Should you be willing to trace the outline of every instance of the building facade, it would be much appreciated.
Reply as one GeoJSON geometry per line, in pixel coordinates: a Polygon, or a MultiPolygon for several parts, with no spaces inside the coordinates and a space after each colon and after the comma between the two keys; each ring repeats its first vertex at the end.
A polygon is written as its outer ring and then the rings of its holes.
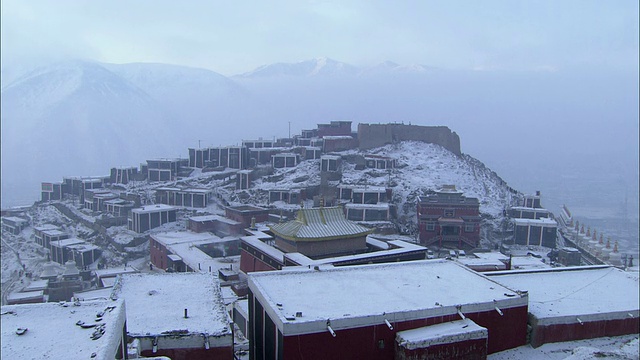
{"type": "Polygon", "coordinates": [[[456,191],[455,186],[447,186],[433,195],[419,198],[417,207],[420,243],[426,246],[436,245],[441,247],[476,248],[480,239],[480,226],[479,203],[477,198],[463,197],[462,192],[456,191]]]}
{"type": "Polygon", "coordinates": [[[141,233],[160,226],[166,223],[175,222],[177,218],[177,207],[161,204],[149,205],[131,210],[128,221],[128,229],[138,233],[141,233]]]}
{"type": "MultiPolygon", "coordinates": [[[[249,323],[250,359],[394,359],[404,352],[401,332],[421,328],[426,328],[467,319],[487,330],[487,347],[478,347],[474,358],[523,345],[526,341],[528,297],[523,293],[516,292],[452,262],[440,260],[371,265],[253,273],[249,274],[249,323]],[[465,284],[463,291],[459,284],[465,284]],[[417,303],[412,299],[422,299],[417,303]]],[[[466,344],[458,344],[461,350],[466,344]]]]}

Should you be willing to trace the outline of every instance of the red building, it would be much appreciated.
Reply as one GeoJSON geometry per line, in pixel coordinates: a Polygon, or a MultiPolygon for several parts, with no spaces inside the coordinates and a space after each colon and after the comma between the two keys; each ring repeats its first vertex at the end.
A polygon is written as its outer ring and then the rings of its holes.
{"type": "Polygon", "coordinates": [[[178,272],[212,272],[216,270],[218,266],[218,261],[214,258],[224,256],[239,255],[239,238],[220,238],[209,233],[197,233],[180,231],[178,232],[165,232],[150,235],[149,239],[150,257],[151,262],[156,268],[178,272]]]}
{"type": "Polygon", "coordinates": [[[284,265],[284,252],[262,241],[264,240],[273,241],[272,237],[259,231],[255,231],[253,236],[246,236],[241,239],[241,259],[240,270],[247,274],[251,272],[264,271],[281,270],[284,265]]]}
{"type": "Polygon", "coordinates": [[[479,202],[477,198],[463,197],[462,192],[456,191],[455,186],[450,185],[433,195],[419,198],[417,208],[420,241],[424,246],[436,245],[440,247],[476,248],[480,239],[480,227],[479,202]]]}
{"type": "MultiPolygon", "coordinates": [[[[487,348],[477,347],[472,358],[482,358],[483,354],[496,352],[525,345],[527,333],[527,294],[514,291],[457,264],[444,260],[425,260],[399,263],[341,267],[337,268],[321,266],[309,269],[249,273],[249,323],[250,359],[394,359],[404,352],[398,333],[413,329],[424,328],[434,330],[432,326],[467,319],[488,331],[487,348]]],[[[459,350],[469,349],[469,342],[461,342],[459,350]]]]}
{"type": "Polygon", "coordinates": [[[206,273],[181,273],[165,274],[125,274],[118,276],[111,298],[124,299],[126,306],[126,314],[127,334],[129,338],[138,340],[137,354],[146,357],[155,357],[166,356],[173,360],[233,359],[233,337],[217,277],[206,273]]]}
{"type": "Polygon", "coordinates": [[[200,216],[189,217],[187,229],[197,233],[206,232],[211,232],[221,235],[219,236],[237,235],[242,234],[242,223],[217,215],[204,215],[200,216]]]}
{"type": "Polygon", "coordinates": [[[241,224],[240,226],[244,229],[250,227],[253,217],[256,223],[264,222],[268,221],[269,217],[269,211],[268,209],[250,205],[242,205],[240,206],[232,206],[225,208],[225,216],[229,219],[233,220],[241,224]]]}
{"type": "Polygon", "coordinates": [[[546,343],[571,341],[601,337],[619,336],[629,334],[638,334],[640,327],[639,317],[640,291],[637,277],[611,266],[600,265],[598,266],[558,268],[536,270],[520,270],[485,273],[493,280],[512,288],[528,292],[530,300],[529,315],[529,324],[531,328],[531,346],[537,347],[546,343]]]}
{"type": "Polygon", "coordinates": [[[396,338],[397,345],[396,356],[396,360],[425,359],[486,359],[488,333],[487,329],[476,324],[469,319],[464,319],[415,329],[398,332],[396,338]]]}

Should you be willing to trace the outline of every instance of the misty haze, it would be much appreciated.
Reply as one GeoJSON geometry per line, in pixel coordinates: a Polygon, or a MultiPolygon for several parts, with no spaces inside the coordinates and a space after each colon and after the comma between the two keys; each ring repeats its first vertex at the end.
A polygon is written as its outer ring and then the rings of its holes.
{"type": "MultiPolygon", "coordinates": [[[[1,102],[2,314],[30,303],[124,299],[98,306],[115,328],[88,324],[96,344],[78,342],[78,352],[109,348],[105,358],[162,355],[172,358],[288,358],[337,354],[316,345],[317,333],[344,345],[360,341],[345,334],[367,328],[384,332],[360,354],[356,345],[338,356],[382,358],[432,351],[480,354],[480,358],[595,356],[594,351],[637,360],[637,327],[639,239],[639,11],[637,2],[602,3],[597,1],[486,3],[469,2],[380,4],[320,1],[238,5],[199,1],[178,7],[170,2],[25,3],[2,0],[1,102]],[[200,279],[196,297],[206,297],[207,320],[198,320],[199,305],[178,307],[180,318],[157,322],[144,309],[147,299],[158,308],[179,302],[191,283],[175,273],[215,273],[200,279]],[[465,290],[435,286],[437,291],[421,293],[421,285],[434,286],[426,277],[473,283],[465,290]],[[162,337],[177,335],[193,353],[172,349],[162,337]],[[323,289],[335,295],[335,308],[319,306],[323,289]],[[537,286],[544,283],[561,292],[564,303],[537,286]],[[480,321],[484,302],[496,320],[480,321]],[[485,292],[482,281],[499,283],[499,289],[485,292]],[[406,296],[394,286],[401,282],[413,289],[406,296]],[[274,273],[292,267],[280,283],[274,273]],[[601,280],[611,286],[611,294],[601,293],[601,280]],[[298,279],[309,281],[297,291],[291,289],[298,279]],[[607,311],[592,306],[594,302],[612,304],[607,311]],[[555,334],[546,323],[568,327],[555,334]],[[424,275],[419,277],[405,275],[409,267],[424,275]],[[431,314],[444,313],[436,323],[426,314],[431,314]],[[369,293],[364,305],[353,299],[369,293]],[[586,291],[597,299],[581,302],[586,291]],[[374,275],[381,285],[368,284],[374,275]]],[[[35,331],[2,329],[3,352],[30,358],[19,344],[35,331]]],[[[39,304],[31,315],[12,317],[11,321],[57,313],[39,304]]],[[[56,357],[58,346],[34,351],[56,357]]],[[[38,341],[49,345],[52,336],[38,341]]]]}

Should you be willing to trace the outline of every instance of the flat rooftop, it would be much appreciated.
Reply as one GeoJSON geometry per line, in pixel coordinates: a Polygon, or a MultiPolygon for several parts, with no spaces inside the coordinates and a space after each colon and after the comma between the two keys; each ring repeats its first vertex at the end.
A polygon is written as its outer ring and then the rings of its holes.
{"type": "Polygon", "coordinates": [[[334,264],[347,263],[355,261],[361,261],[369,259],[374,260],[377,258],[386,257],[391,257],[396,255],[409,254],[415,252],[422,252],[426,254],[427,248],[419,245],[399,240],[394,240],[386,242],[381,242],[367,237],[367,244],[372,245],[378,245],[382,246],[386,245],[388,249],[383,249],[359,254],[325,258],[315,260],[299,253],[288,253],[284,254],[284,257],[297,263],[302,266],[329,264],[334,264]]]}
{"type": "Polygon", "coordinates": [[[544,226],[557,226],[557,222],[554,220],[549,218],[531,219],[526,219],[522,218],[520,219],[513,219],[517,226],[518,225],[527,226],[525,225],[544,226]]]}
{"type": "Polygon", "coordinates": [[[125,300],[127,305],[127,326],[129,335],[142,337],[160,335],[164,332],[169,332],[187,329],[189,333],[196,334],[206,333],[212,336],[231,334],[218,281],[213,275],[204,273],[176,273],[146,274],[123,274],[119,276],[113,290],[112,297],[125,300]],[[188,309],[188,318],[184,318],[184,309],[188,309]]]}
{"type": "Polygon", "coordinates": [[[48,236],[55,237],[65,235],[67,235],[67,233],[56,228],[53,229],[41,230],[41,233],[48,236]]]}
{"type": "Polygon", "coordinates": [[[150,205],[142,206],[142,207],[131,210],[132,212],[137,213],[148,213],[164,211],[177,210],[178,208],[173,206],[162,204],[153,204],[155,205],[150,205]]]}
{"type": "Polygon", "coordinates": [[[329,318],[334,330],[382,323],[386,317],[389,321],[405,321],[458,313],[456,306],[462,306],[462,313],[494,310],[495,306],[506,308],[526,306],[528,299],[505,286],[451,261],[443,260],[423,260],[409,262],[340,267],[335,268],[321,266],[319,270],[307,269],[253,273],[248,274],[249,286],[254,295],[263,305],[283,334],[292,335],[326,331],[326,323],[329,318]],[[295,317],[298,312],[302,313],[302,317],[295,317]]]}
{"type": "Polygon", "coordinates": [[[77,306],[72,303],[47,303],[1,306],[1,348],[2,358],[18,360],[23,359],[68,359],[72,358],[85,359],[114,359],[117,350],[119,345],[125,320],[125,307],[122,301],[101,300],[82,302],[77,306]],[[104,335],[96,340],[90,339],[96,328],[85,329],[75,324],[80,320],[88,324],[96,323],[96,313],[105,312],[99,324],[104,324],[104,335]],[[16,335],[17,328],[25,328],[29,329],[22,335],[16,335]],[[106,307],[113,307],[111,311],[105,311],[106,307]],[[93,352],[96,356],[92,357],[93,352]]]}
{"type": "Polygon", "coordinates": [[[422,349],[431,346],[478,339],[486,339],[488,335],[488,330],[478,325],[469,319],[464,319],[408,330],[400,331],[396,334],[396,338],[399,345],[409,350],[422,349]]]}
{"type": "Polygon", "coordinates": [[[562,317],[571,317],[575,322],[575,317],[579,316],[582,321],[587,321],[591,318],[602,320],[603,319],[627,318],[631,315],[635,317],[639,315],[640,292],[638,274],[623,271],[614,267],[604,266],[589,266],[583,267],[551,268],[553,269],[503,271],[487,273],[492,279],[511,288],[528,291],[529,295],[529,313],[539,319],[548,319],[549,324],[556,323],[564,323],[562,317]]]}
{"type": "Polygon", "coordinates": [[[68,246],[82,244],[83,244],[87,243],[83,240],[76,238],[70,238],[68,239],[59,240],[55,241],[51,241],[51,246],[62,247],[68,246]]]}
{"type": "Polygon", "coordinates": [[[209,233],[197,233],[189,231],[178,231],[176,232],[168,232],[158,233],[150,235],[154,240],[166,246],[178,244],[187,243],[197,245],[208,243],[211,243],[222,240],[216,236],[209,233]]]}
{"type": "Polygon", "coordinates": [[[238,225],[241,223],[234,220],[218,215],[203,215],[201,216],[194,216],[189,218],[189,220],[197,222],[217,221],[231,225],[238,225]]]}
{"type": "Polygon", "coordinates": [[[98,278],[101,278],[114,277],[120,274],[127,273],[134,273],[138,272],[138,270],[130,266],[128,267],[121,267],[107,268],[94,270],[95,273],[98,278]]]}
{"type": "Polygon", "coordinates": [[[10,217],[12,216],[6,217],[7,216],[3,217],[2,216],[2,220],[7,220],[16,223],[28,223],[28,220],[17,217],[10,217]]]}
{"type": "Polygon", "coordinates": [[[44,224],[40,226],[34,226],[34,230],[44,232],[42,231],[53,230],[57,230],[59,229],[58,226],[51,224],[44,224]]]}

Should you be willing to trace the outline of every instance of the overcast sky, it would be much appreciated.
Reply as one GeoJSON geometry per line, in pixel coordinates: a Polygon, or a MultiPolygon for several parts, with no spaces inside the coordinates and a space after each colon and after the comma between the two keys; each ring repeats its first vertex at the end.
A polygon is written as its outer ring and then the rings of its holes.
{"type": "Polygon", "coordinates": [[[368,1],[147,1],[68,1],[2,0],[1,39],[3,66],[34,59],[76,57],[114,63],[155,62],[202,67],[228,75],[246,72],[258,66],[275,62],[294,62],[324,56],[356,65],[371,65],[387,60],[405,64],[421,64],[447,68],[520,70],[524,69],[557,70],[578,66],[591,67],[603,66],[638,71],[638,0],[596,1],[368,1]]]}

